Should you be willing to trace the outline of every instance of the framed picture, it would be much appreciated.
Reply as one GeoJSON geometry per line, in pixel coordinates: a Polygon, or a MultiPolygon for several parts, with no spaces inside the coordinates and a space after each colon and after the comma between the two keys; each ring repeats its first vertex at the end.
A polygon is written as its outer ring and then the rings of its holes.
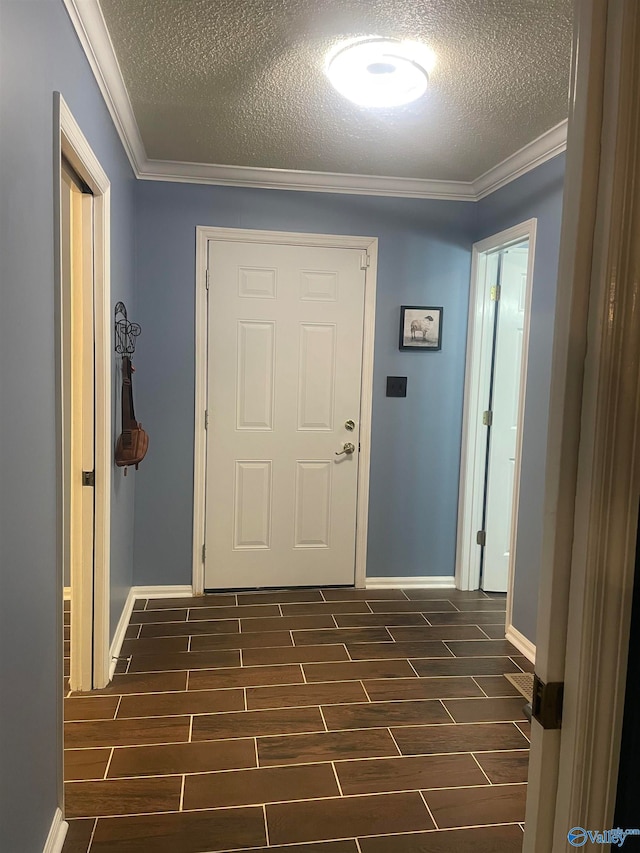
{"type": "Polygon", "coordinates": [[[399,350],[426,351],[437,351],[441,349],[442,324],[443,307],[401,306],[399,350]]]}

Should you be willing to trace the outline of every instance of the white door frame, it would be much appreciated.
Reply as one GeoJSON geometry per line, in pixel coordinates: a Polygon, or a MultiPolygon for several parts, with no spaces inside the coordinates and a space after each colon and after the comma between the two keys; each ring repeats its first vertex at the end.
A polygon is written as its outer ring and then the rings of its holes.
{"type": "Polygon", "coordinates": [[[358,491],[356,525],[355,587],[365,587],[368,520],[374,347],[378,238],[370,237],[298,233],[198,226],[196,230],[196,295],[195,318],[195,417],[193,535],[193,592],[196,596],[204,592],[204,572],[203,547],[205,540],[206,433],[205,414],[207,407],[207,355],[208,323],[207,314],[208,284],[207,280],[208,242],[214,240],[353,249],[361,250],[369,259],[365,272],[364,326],[360,423],[360,453],[358,473],[358,491]]]}
{"type": "Polygon", "coordinates": [[[522,452],[522,441],[525,405],[533,273],[535,253],[537,219],[533,218],[473,244],[469,307],[462,438],[456,561],[456,587],[465,590],[479,589],[480,580],[480,549],[476,541],[476,534],[482,527],[486,459],[486,432],[482,424],[482,415],[488,401],[491,370],[494,314],[491,301],[486,289],[477,285],[484,276],[485,254],[529,239],[529,243],[518,411],[518,429],[516,445],[507,601],[506,626],[512,628],[513,584],[517,542],[517,528],[522,452]]]}
{"type": "MultiPolygon", "coordinates": [[[[80,606],[73,607],[71,615],[74,646],[71,661],[71,683],[73,689],[85,691],[105,686],[109,679],[110,544],[111,484],[112,455],[111,358],[112,323],[110,299],[110,182],[60,93],[54,93],[55,150],[54,155],[54,190],[55,268],[57,309],[56,324],[58,362],[57,426],[58,434],[58,515],[60,528],[59,561],[63,567],[69,560],[69,554],[64,552],[62,531],[70,524],[69,509],[65,500],[66,461],[63,457],[64,437],[71,426],[64,419],[62,401],[70,386],[70,377],[66,368],[64,355],[71,343],[62,322],[62,302],[60,168],[63,155],[93,192],[94,241],[95,435],[95,488],[94,566],[82,567],[82,573],[71,578],[72,591],[80,589],[81,597],[80,606]]],[[[75,603],[79,596],[73,591],[75,603]]]]}

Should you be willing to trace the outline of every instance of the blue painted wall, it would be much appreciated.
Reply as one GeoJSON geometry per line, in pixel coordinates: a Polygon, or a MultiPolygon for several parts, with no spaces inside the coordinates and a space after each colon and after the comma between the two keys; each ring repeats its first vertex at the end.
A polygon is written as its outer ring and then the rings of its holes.
{"type": "Polygon", "coordinates": [[[542,536],[545,467],[553,337],[565,162],[565,155],[561,154],[477,203],[477,226],[473,240],[478,241],[530,218],[537,217],[537,230],[530,326],[530,338],[523,433],[523,449],[517,539],[513,610],[513,626],[535,644],[542,536]]]}
{"type": "Polygon", "coordinates": [[[135,584],[189,584],[191,579],[193,460],[195,229],[197,225],[377,236],[379,244],[368,562],[369,576],[452,575],[454,570],[461,425],[471,244],[476,212],[472,203],[413,200],[150,182],[137,183],[138,318],[143,328],[136,357],[137,389],[136,412],[151,436],[148,455],[136,476],[135,584]],[[444,307],[443,347],[439,353],[401,353],[398,349],[399,308],[403,304],[421,304],[444,307]],[[407,399],[385,398],[386,375],[408,375],[407,399]]]}
{"type": "MultiPolygon", "coordinates": [[[[2,716],[0,728],[0,848],[8,853],[41,853],[58,803],[61,689],[58,623],[62,580],[57,571],[54,301],[53,138],[53,91],[61,91],[112,182],[112,290],[114,300],[122,298],[133,304],[133,176],[90,69],[60,0],[0,0],[0,436],[0,564],[2,572],[0,604],[0,675],[2,716]]],[[[115,474],[112,498],[112,624],[118,618],[132,578],[134,478],[115,474]]]]}

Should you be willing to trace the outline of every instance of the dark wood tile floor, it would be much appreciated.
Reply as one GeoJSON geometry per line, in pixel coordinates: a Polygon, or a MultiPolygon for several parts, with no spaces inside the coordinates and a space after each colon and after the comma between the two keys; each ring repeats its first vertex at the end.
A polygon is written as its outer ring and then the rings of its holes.
{"type": "Polygon", "coordinates": [[[210,595],[199,598],[137,601],[113,682],[106,689],[89,694],[65,694],[65,808],[70,827],[63,853],[211,853],[238,850],[334,853],[521,853],[529,740],[523,700],[502,674],[531,667],[504,638],[504,597],[451,590],[399,590],[307,589],[210,595]]]}

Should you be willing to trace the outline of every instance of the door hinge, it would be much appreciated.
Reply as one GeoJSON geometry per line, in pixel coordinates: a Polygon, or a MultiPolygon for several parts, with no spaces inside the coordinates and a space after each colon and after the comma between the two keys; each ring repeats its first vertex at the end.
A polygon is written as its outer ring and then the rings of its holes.
{"type": "Polygon", "coordinates": [[[82,471],[82,486],[95,487],[95,471],[94,470],[90,471],[82,471]]]}
{"type": "Polygon", "coordinates": [[[485,546],[486,544],[486,530],[482,530],[477,532],[476,539],[476,543],[481,546],[485,546]]]}
{"type": "Polygon", "coordinates": [[[501,294],[501,285],[493,285],[490,290],[490,295],[491,301],[499,301],[501,294]]]}
{"type": "Polygon", "coordinates": [[[534,673],[532,708],[532,715],[544,729],[561,729],[563,702],[564,682],[550,682],[546,684],[534,673]]]}
{"type": "Polygon", "coordinates": [[[483,425],[487,426],[491,426],[492,422],[493,414],[491,410],[487,410],[483,412],[482,421],[483,425]]]}
{"type": "Polygon", "coordinates": [[[361,270],[365,270],[370,267],[370,256],[368,252],[364,252],[362,255],[361,260],[361,270]]]}
{"type": "Polygon", "coordinates": [[[204,415],[204,427],[206,431],[208,428],[208,410],[205,410],[204,415]]]}
{"type": "Polygon", "coordinates": [[[209,290],[209,283],[210,278],[209,269],[206,270],[205,282],[205,286],[207,291],[209,290]]]}
{"type": "Polygon", "coordinates": [[[202,546],[201,559],[203,563],[205,562],[206,558],[206,546],[204,543],[202,546]]]}

